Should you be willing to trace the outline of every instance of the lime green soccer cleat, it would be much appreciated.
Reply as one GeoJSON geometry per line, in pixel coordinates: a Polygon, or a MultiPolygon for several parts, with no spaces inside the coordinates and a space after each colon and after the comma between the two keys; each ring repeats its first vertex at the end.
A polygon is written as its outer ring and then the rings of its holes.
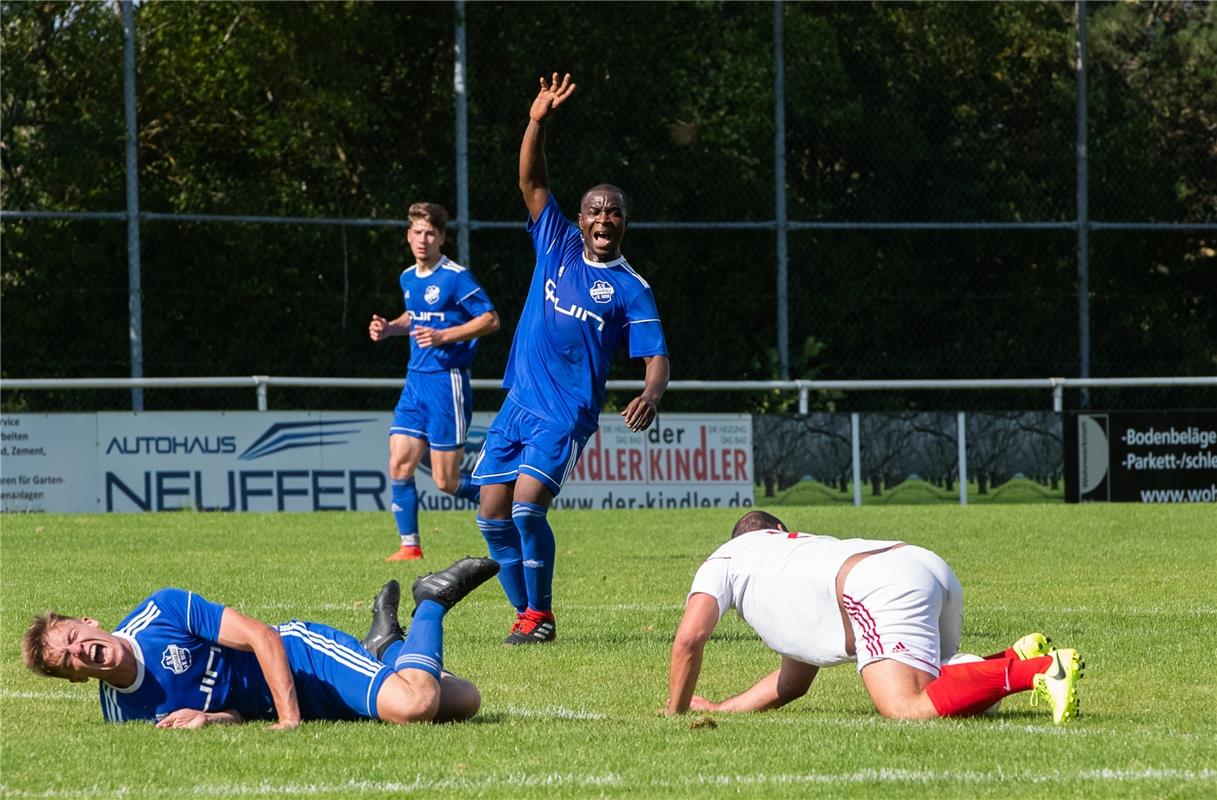
{"type": "Polygon", "coordinates": [[[1054,722],[1058,724],[1064,724],[1077,717],[1079,712],[1079,702],[1077,692],[1077,683],[1082,678],[1085,665],[1077,651],[1073,649],[1051,650],[1052,663],[1048,670],[1035,676],[1032,698],[1032,705],[1036,704],[1041,697],[1046,699],[1051,708],[1054,722]]]}
{"type": "Polygon", "coordinates": [[[1023,636],[1013,644],[1012,648],[1021,660],[1025,660],[1050,655],[1052,650],[1050,638],[1039,632],[1034,632],[1023,636]]]}

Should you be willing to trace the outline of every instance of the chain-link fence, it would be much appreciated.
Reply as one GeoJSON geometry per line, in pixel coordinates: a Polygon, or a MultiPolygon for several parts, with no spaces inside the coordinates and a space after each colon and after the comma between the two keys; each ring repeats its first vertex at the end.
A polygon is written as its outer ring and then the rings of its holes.
{"type": "MultiPolygon", "coordinates": [[[[405,340],[374,344],[365,335],[370,314],[400,314],[397,274],[410,260],[402,238],[404,207],[423,197],[460,209],[459,163],[467,164],[468,216],[455,222],[445,251],[470,266],[498,307],[505,329],[481,342],[475,375],[501,375],[533,263],[517,183],[516,153],[539,73],[572,71],[580,89],[548,129],[552,189],[568,214],[587,185],[607,180],[627,189],[633,226],[623,250],[655,289],[679,379],[858,378],[984,378],[1078,376],[1084,350],[1093,376],[1206,375],[1217,371],[1217,152],[1211,147],[1217,124],[1217,9],[1203,3],[1087,5],[1088,122],[1079,140],[1076,5],[1049,3],[789,4],[737,3],[617,3],[583,15],[562,4],[303,4],[142,2],[138,7],[136,49],[143,375],[254,375],[385,377],[404,372],[405,340]],[[1079,289],[1079,218],[1089,239],[1088,292],[1079,289]],[[215,215],[300,218],[296,223],[220,220],[215,215]],[[453,80],[457,33],[465,37],[460,83],[453,80]],[[467,112],[467,135],[454,121],[458,98],[467,112]],[[1089,150],[1079,174],[1078,141],[1089,150]]],[[[3,4],[3,375],[7,378],[125,376],[131,372],[126,219],[63,215],[124,209],[122,27],[114,4],[3,4]]],[[[815,407],[826,410],[1044,408],[1034,392],[816,395],[815,407]]],[[[113,391],[4,393],[5,410],[129,409],[130,393],[113,391]]],[[[1116,407],[1214,406],[1211,388],[1093,391],[1089,404],[1116,407]]],[[[396,393],[304,388],[277,392],[276,407],[388,408],[396,393]]],[[[790,395],[670,393],[668,410],[790,410],[790,395]]],[[[146,390],[149,410],[249,407],[246,390],[146,390]]],[[[639,378],[642,368],[621,358],[612,377],[639,378]]],[[[478,408],[497,408],[499,395],[480,391],[478,408]]]]}

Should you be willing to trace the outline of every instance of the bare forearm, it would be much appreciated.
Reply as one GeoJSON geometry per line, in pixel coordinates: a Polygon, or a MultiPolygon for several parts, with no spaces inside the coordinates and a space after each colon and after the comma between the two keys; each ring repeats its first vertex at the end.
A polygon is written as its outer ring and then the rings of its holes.
{"type": "Polygon", "coordinates": [[[271,693],[279,722],[292,722],[300,720],[300,712],[294,683],[281,638],[277,632],[267,627],[267,635],[255,643],[254,651],[271,693]]]}
{"type": "Polygon", "coordinates": [[[644,387],[642,395],[650,400],[657,406],[666,390],[670,377],[670,359],[666,356],[654,356],[647,359],[644,380],[644,387]]]}
{"type": "Polygon", "coordinates": [[[393,320],[386,322],[385,329],[385,335],[390,336],[401,336],[408,335],[411,327],[411,317],[408,311],[393,320]]]}
{"type": "Polygon", "coordinates": [[[728,698],[717,704],[716,710],[727,712],[751,712],[768,710],[784,705],[786,701],[781,700],[777,690],[779,669],[763,678],[743,693],[728,698]]]}
{"type": "Polygon", "coordinates": [[[671,657],[668,702],[664,712],[668,714],[676,714],[688,711],[700,671],[705,645],[679,643],[674,644],[671,657]]]}
{"type": "Polygon", "coordinates": [[[446,344],[476,339],[499,330],[501,322],[496,312],[487,312],[464,323],[444,330],[446,344]]]}
{"type": "Polygon", "coordinates": [[[522,139],[519,156],[519,185],[526,198],[531,191],[540,188],[548,188],[548,174],[545,153],[545,124],[531,118],[522,139]]]}

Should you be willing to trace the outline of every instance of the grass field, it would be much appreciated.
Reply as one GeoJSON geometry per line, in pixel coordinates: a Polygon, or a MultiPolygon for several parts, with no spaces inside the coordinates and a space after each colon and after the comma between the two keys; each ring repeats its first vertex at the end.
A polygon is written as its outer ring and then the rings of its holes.
{"type": "MultiPolygon", "coordinates": [[[[559,557],[556,590],[559,638],[553,646],[509,649],[499,644],[512,618],[496,583],[480,589],[447,616],[446,666],[476,682],[483,691],[483,711],[467,725],[399,727],[369,723],[307,723],[295,732],[271,733],[260,723],[195,731],[160,731],[145,725],[109,726],[101,721],[96,687],[34,677],[20,665],[18,640],[30,616],[46,608],[93,616],[111,627],[152,589],[182,585],[270,622],[297,617],[325,622],[363,635],[371,596],[388,576],[408,583],[422,568],[382,563],[396,542],[387,516],[370,514],[281,514],[11,515],[0,518],[0,738],[0,796],[41,798],[301,796],[550,797],[1212,797],[1217,794],[1217,511],[1212,507],[1016,505],[988,506],[782,507],[781,514],[793,527],[842,535],[901,538],[931,547],[950,561],[967,591],[964,651],[988,654],[1035,628],[1080,649],[1088,664],[1078,722],[1059,728],[1024,695],[1008,698],[995,717],[913,723],[884,721],[874,713],[852,668],[824,670],[806,697],[776,712],[663,718],[668,650],[691,575],[734,522],[734,511],[554,512],[559,557]]],[[[732,614],[709,645],[699,691],[717,699],[744,689],[778,662],[732,614]]],[[[428,569],[485,549],[468,513],[424,516],[428,569]]]]}

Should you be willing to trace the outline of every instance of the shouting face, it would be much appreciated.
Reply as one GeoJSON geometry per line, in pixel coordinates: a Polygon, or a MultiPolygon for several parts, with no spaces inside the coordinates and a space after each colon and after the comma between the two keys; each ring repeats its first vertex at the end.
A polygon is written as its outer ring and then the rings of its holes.
{"type": "Polygon", "coordinates": [[[605,184],[591,188],[582,198],[578,222],[583,237],[585,257],[592,261],[601,262],[611,261],[621,256],[621,242],[626,232],[627,220],[626,200],[623,192],[618,188],[605,184]]]}
{"type": "Polygon", "coordinates": [[[47,664],[55,670],[56,674],[73,682],[83,682],[93,677],[121,686],[127,677],[134,677],[134,657],[125,642],[99,627],[98,623],[90,618],[62,620],[46,631],[45,638],[45,656],[47,664]]]}

